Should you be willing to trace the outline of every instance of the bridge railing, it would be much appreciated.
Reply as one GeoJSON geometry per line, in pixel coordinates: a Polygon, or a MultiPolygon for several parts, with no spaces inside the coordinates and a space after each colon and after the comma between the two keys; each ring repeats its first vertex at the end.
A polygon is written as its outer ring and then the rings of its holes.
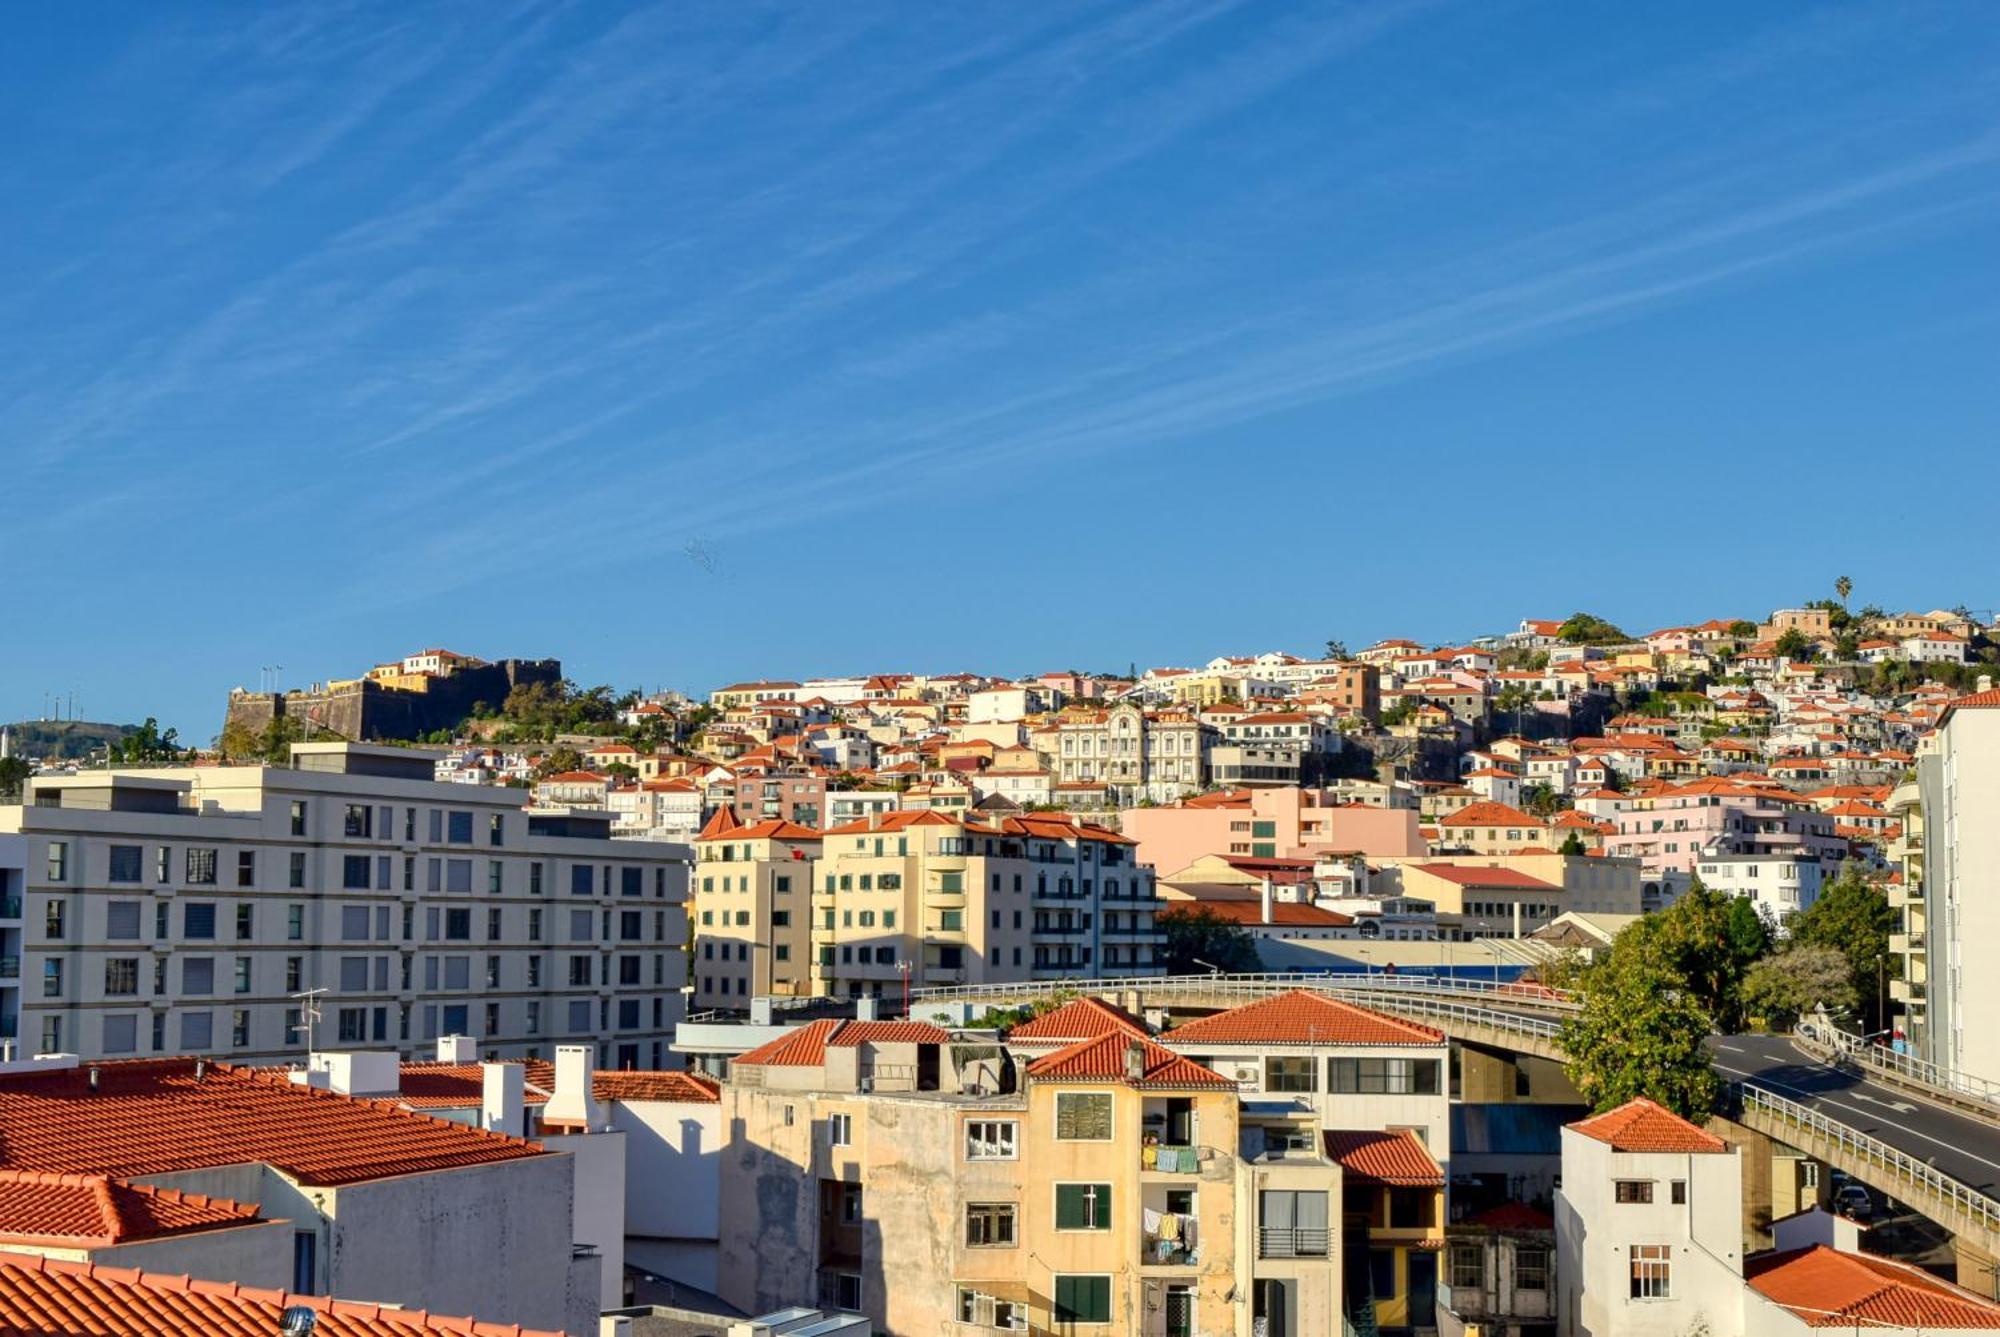
{"type": "Polygon", "coordinates": [[[2000,1119],[2000,1084],[1940,1066],[1912,1055],[1868,1042],[1821,1020],[1802,1020],[1795,1029],[1795,1038],[1809,1049],[1823,1055],[1836,1064],[1849,1064],[1860,1070],[1956,1104],[1968,1105],[1983,1114],[2000,1119]]]}
{"type": "MultiPolygon", "coordinates": [[[[1903,1188],[1930,1193],[1961,1219],[1993,1232],[2000,1232],[2000,1202],[1942,1173],[1926,1163],[1812,1109],[1758,1087],[1739,1083],[1734,1088],[1743,1113],[1759,1112],[1795,1130],[1823,1138],[1858,1161],[1877,1168],[1903,1188]]],[[[1908,1200],[1910,1193],[1901,1192],[1894,1195],[1908,1200]]]]}
{"type": "Polygon", "coordinates": [[[1250,999],[1297,988],[1339,992],[1363,991],[1458,996],[1552,1010],[1573,1010],[1579,1005],[1573,993],[1536,984],[1410,974],[1297,972],[1223,973],[1199,975],[1110,977],[1094,979],[1027,981],[1017,983],[928,987],[912,990],[912,1002],[927,1002],[1001,1000],[1061,992],[1100,994],[1136,990],[1154,996],[1240,997],[1250,999]]]}
{"type": "Polygon", "coordinates": [[[1363,989],[1348,990],[1357,1000],[1404,1017],[1432,1021],[1446,1031],[1470,1025],[1488,1028],[1518,1039],[1555,1045],[1562,1023],[1552,1018],[1502,1010],[1467,1002],[1394,990],[1375,992],[1363,989]]]}

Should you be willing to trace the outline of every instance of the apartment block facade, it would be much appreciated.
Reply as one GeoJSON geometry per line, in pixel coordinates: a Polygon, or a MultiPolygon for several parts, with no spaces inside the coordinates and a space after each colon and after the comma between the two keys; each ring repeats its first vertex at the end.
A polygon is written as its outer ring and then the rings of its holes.
{"type": "Polygon", "coordinates": [[[435,782],[433,754],[412,749],[334,743],[294,745],[292,768],[230,767],[88,773],[31,780],[22,806],[0,808],[0,830],[23,840],[17,1032],[24,1045],[89,1057],[199,1053],[258,1064],[302,1059],[312,1045],[429,1050],[440,1034],[474,1035],[495,1056],[549,1057],[558,1042],[595,1045],[601,1067],[660,1067],[683,1006],[687,848],[609,838],[609,813],[524,813],[517,791],[435,782]]]}
{"type": "Polygon", "coordinates": [[[1927,940],[1921,1056],[1943,1067],[1991,1081],[2000,1081],[2000,1037],[1985,1021],[2000,1011],[2000,974],[1983,958],[1980,944],[2000,941],[2000,907],[1989,891],[2000,871],[2000,825],[1992,818],[2000,799],[2000,691],[1987,691],[1957,700],[1944,713],[1937,732],[1924,740],[1917,756],[1917,782],[1923,811],[1919,840],[1923,906],[1919,917],[1927,940]]]}
{"type": "Polygon", "coordinates": [[[753,995],[809,995],[813,978],[809,928],[813,903],[813,868],[823,840],[820,831],[777,818],[746,826],[733,825],[732,809],[720,809],[697,841],[691,912],[696,922],[691,970],[696,1008],[745,1008],[753,995]]]}

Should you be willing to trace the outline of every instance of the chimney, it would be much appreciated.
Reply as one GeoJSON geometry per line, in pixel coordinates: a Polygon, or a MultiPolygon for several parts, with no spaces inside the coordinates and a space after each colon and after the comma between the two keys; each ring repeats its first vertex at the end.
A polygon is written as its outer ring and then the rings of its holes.
{"type": "Polygon", "coordinates": [[[442,1063],[466,1064],[478,1062],[478,1045],[475,1037],[459,1034],[439,1036],[437,1047],[437,1060],[442,1063]]]}
{"type": "Polygon", "coordinates": [[[1136,1038],[1128,1042],[1125,1055],[1125,1067],[1126,1077],[1131,1080],[1137,1080],[1143,1078],[1145,1071],[1145,1050],[1142,1042],[1136,1038]]]}
{"type": "Polygon", "coordinates": [[[482,1128],[518,1138],[525,1135],[525,1071],[521,1064],[488,1061],[482,1064],[482,1128]]]}
{"type": "Polygon", "coordinates": [[[1993,679],[1991,674],[1980,674],[1976,680],[1976,691],[1983,693],[1993,690],[1993,679]]]}
{"type": "Polygon", "coordinates": [[[879,1019],[879,999],[872,995],[863,995],[855,1000],[856,1010],[856,1021],[874,1021],[879,1019]]]}
{"type": "Polygon", "coordinates": [[[543,1126],[558,1125],[594,1129],[604,1126],[606,1116],[603,1105],[596,1099],[592,1086],[594,1051],[590,1045],[561,1045],[556,1048],[554,1090],[542,1113],[543,1126]]]}
{"type": "Polygon", "coordinates": [[[1273,882],[1267,873],[1260,885],[1260,922],[1267,925],[1272,922],[1273,882]]]}
{"type": "Polygon", "coordinates": [[[770,996],[759,995],[750,999],[749,1015],[750,1024],[760,1026],[769,1026],[773,1024],[773,1005],[770,996]]]}

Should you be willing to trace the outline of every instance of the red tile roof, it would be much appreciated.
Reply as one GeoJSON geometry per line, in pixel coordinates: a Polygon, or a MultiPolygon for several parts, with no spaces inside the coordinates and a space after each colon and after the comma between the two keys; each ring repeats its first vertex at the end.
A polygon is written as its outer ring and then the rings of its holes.
{"type": "Polygon", "coordinates": [[[558,1337],[562,1334],[381,1306],[249,1288],[242,1285],[0,1252],[0,1337],[269,1337],[278,1332],[285,1308],[305,1305],[316,1312],[315,1337],[558,1337]]]}
{"type": "Polygon", "coordinates": [[[1745,1279],[1754,1290],[1792,1312],[1809,1327],[1882,1327],[1929,1330],[2000,1329],[2000,1305],[1944,1282],[1919,1269],[1881,1257],[1843,1252],[1823,1245],[1746,1258],[1745,1279]]]}
{"type": "Polygon", "coordinates": [[[186,1058],[97,1063],[96,1090],[85,1067],[0,1076],[0,1168],[134,1177],[252,1162],[268,1163],[302,1184],[333,1186],[399,1175],[485,1164],[544,1154],[538,1144],[417,1114],[389,1101],[359,1100],[293,1083],[281,1076],[186,1058]]]}
{"type": "Polygon", "coordinates": [[[1170,902],[1161,915],[1190,914],[1205,911],[1236,923],[1250,925],[1268,924],[1278,926],[1342,927],[1355,923],[1352,916],[1304,903],[1276,901],[1272,903],[1269,920],[1264,919],[1260,898],[1211,898],[1204,896],[1191,900],[1170,902]]]}
{"type": "Polygon", "coordinates": [[[1542,820],[1512,806],[1495,802],[1476,802],[1444,817],[1440,824],[1445,826],[1510,827],[1540,828],[1546,825],[1542,820]]]}
{"type": "Polygon", "coordinates": [[[596,1072],[593,1077],[593,1089],[597,1099],[611,1101],[655,1101],[696,1104],[719,1104],[719,1085],[706,1077],[682,1071],[621,1070],[596,1072]]]}
{"type": "Polygon", "coordinates": [[[944,1043],[950,1039],[949,1032],[928,1023],[885,1021],[870,1022],[833,1018],[810,1022],[745,1053],[733,1060],[732,1066],[817,1066],[825,1062],[825,1050],[829,1047],[847,1047],[867,1043],[944,1043]]]}
{"type": "MultiPolygon", "coordinates": [[[[484,1097],[482,1064],[405,1063],[401,1070],[399,1102],[414,1108],[467,1108],[479,1105],[484,1097]]],[[[593,1092],[599,1100],[653,1100],[689,1103],[718,1103],[720,1089],[710,1080],[685,1071],[599,1070],[593,1073],[593,1092]]],[[[554,1065],[545,1060],[524,1060],[525,1104],[538,1105],[546,1103],[554,1089],[554,1065]]]]}
{"type": "Polygon", "coordinates": [[[1560,887],[1514,869],[1505,868],[1469,866],[1441,863],[1428,863],[1414,866],[1420,871],[1463,887],[1560,892],[1560,887]]]}
{"type": "Polygon", "coordinates": [[[1068,1044],[1109,1034],[1123,1034],[1146,1037],[1148,1032],[1144,1024],[1122,1009],[1095,997],[1081,997],[1009,1030],[1007,1038],[1009,1044],[1049,1045],[1068,1044]]]}
{"type": "Polygon", "coordinates": [[[1444,1032],[1300,988],[1183,1024],[1161,1036],[1163,1042],[1176,1045],[1241,1044],[1289,1044],[1330,1046],[1443,1045],[1444,1032]]]}
{"type": "Polygon", "coordinates": [[[1572,1130],[1611,1146],[1615,1151],[1642,1153],[1719,1153],[1728,1151],[1727,1143],[1648,1098],[1639,1097],[1602,1114],[1568,1125],[1572,1130]]]}
{"type": "Polygon", "coordinates": [[[1394,1131],[1368,1130],[1325,1130],[1324,1139],[1327,1156],[1341,1166],[1348,1183],[1389,1185],[1403,1187],[1444,1186],[1444,1174],[1421,1140],[1408,1128],[1394,1131]]]}
{"type": "Polygon", "coordinates": [[[1083,1040],[1031,1061],[1024,1072],[1031,1081],[1111,1081],[1142,1088],[1236,1088],[1236,1082],[1146,1039],[1119,1033],[1108,1033],[1093,1039],[1083,1040]],[[1136,1047],[1140,1057],[1137,1074],[1133,1075],[1130,1053],[1136,1047]]]}
{"type": "Polygon", "coordinates": [[[1555,1227],[1554,1218],[1547,1213],[1528,1205],[1510,1201],[1467,1217],[1459,1224],[1503,1231],[1529,1230],[1552,1231],[1555,1227]]]}
{"type": "Polygon", "coordinates": [[[114,1180],[103,1176],[0,1170],[0,1242],[55,1247],[97,1247],[250,1222],[259,1218],[257,1205],[114,1180]]]}

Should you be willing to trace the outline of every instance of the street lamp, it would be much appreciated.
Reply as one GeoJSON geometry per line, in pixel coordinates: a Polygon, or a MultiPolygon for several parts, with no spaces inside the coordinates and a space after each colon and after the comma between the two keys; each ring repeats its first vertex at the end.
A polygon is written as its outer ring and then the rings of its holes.
{"type": "Polygon", "coordinates": [[[1199,958],[1194,958],[1190,958],[1193,964],[1207,967],[1209,971],[1212,975],[1218,975],[1223,972],[1221,967],[1215,964],[1199,958]]]}
{"type": "Polygon", "coordinates": [[[907,959],[899,959],[896,966],[902,977],[903,1001],[903,1014],[906,1019],[910,1016],[910,978],[913,967],[913,963],[907,959]]]}

